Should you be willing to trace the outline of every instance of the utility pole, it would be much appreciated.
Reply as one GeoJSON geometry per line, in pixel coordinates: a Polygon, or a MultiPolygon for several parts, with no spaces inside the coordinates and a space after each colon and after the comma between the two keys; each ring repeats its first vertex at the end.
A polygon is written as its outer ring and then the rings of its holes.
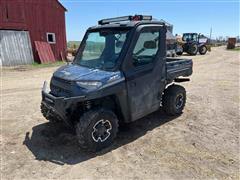
{"type": "Polygon", "coordinates": [[[210,29],[210,41],[211,43],[212,31],[212,26],[210,29]]]}
{"type": "Polygon", "coordinates": [[[209,44],[213,43],[212,42],[212,27],[211,25],[210,31],[210,35],[209,44]]]}

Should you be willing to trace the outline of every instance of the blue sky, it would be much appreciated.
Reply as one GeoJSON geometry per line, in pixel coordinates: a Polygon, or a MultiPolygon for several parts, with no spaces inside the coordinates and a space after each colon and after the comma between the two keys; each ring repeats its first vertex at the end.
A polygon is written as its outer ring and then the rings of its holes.
{"type": "Polygon", "coordinates": [[[163,19],[174,25],[174,34],[180,34],[184,32],[198,32],[209,36],[211,26],[212,28],[212,37],[227,36],[239,36],[239,14],[240,4],[239,0],[187,0],[183,0],[179,1],[175,0],[164,1],[148,0],[96,0],[59,0],[68,10],[66,14],[67,40],[81,40],[84,34],[86,29],[90,26],[96,25],[98,20],[104,18],[128,15],[141,14],[151,15],[158,19],[163,19]]]}

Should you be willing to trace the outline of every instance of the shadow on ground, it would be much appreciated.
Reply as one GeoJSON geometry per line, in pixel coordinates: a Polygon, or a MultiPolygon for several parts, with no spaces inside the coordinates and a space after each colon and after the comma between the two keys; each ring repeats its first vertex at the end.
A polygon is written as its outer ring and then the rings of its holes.
{"type": "Polygon", "coordinates": [[[89,153],[84,151],[79,148],[77,140],[72,130],[68,129],[61,123],[57,124],[47,123],[41,124],[33,127],[31,137],[30,136],[30,132],[27,132],[23,143],[33,154],[37,160],[49,161],[60,165],[71,164],[69,165],[80,163],[87,160],[95,157],[100,156],[112,150],[132,142],[140,137],[144,135],[149,131],[166,123],[176,118],[167,116],[160,110],[151,114],[146,117],[129,124],[120,127],[118,135],[113,145],[99,152],[95,153],[89,153]]]}

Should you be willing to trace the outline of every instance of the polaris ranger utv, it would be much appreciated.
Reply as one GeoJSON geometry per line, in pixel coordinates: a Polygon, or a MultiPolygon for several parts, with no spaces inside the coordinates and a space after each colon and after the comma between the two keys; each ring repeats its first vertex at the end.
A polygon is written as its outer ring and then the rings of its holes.
{"type": "Polygon", "coordinates": [[[182,113],[186,100],[186,90],[181,86],[172,83],[177,82],[189,81],[186,77],[192,75],[192,60],[182,59],[166,58],[166,28],[165,24],[158,21],[153,21],[151,16],[136,15],[100,20],[98,26],[90,27],[87,31],[79,48],[73,63],[61,67],[52,75],[50,86],[50,92],[47,91],[47,84],[45,81],[42,91],[42,98],[41,109],[43,116],[51,122],[63,121],[69,126],[75,129],[80,146],[85,149],[91,151],[98,151],[112,143],[117,134],[119,123],[129,123],[145,116],[157,110],[162,106],[166,113],[170,115],[178,115],[182,113]]]}

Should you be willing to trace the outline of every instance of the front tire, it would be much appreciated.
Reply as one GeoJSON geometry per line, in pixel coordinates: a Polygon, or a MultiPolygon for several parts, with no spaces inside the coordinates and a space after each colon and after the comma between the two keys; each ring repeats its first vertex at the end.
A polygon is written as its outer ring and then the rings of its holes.
{"type": "Polygon", "coordinates": [[[87,151],[95,152],[100,150],[108,146],[112,143],[116,136],[118,131],[118,120],[116,116],[112,111],[104,109],[100,108],[102,109],[91,110],[85,113],[84,113],[82,117],[80,117],[79,121],[76,125],[76,132],[79,144],[81,148],[86,150],[87,151]]]}
{"type": "Polygon", "coordinates": [[[174,115],[178,115],[181,114],[184,108],[186,101],[186,92],[184,87],[177,85],[172,85],[165,89],[162,102],[163,108],[166,114],[174,116],[174,115]]]}

